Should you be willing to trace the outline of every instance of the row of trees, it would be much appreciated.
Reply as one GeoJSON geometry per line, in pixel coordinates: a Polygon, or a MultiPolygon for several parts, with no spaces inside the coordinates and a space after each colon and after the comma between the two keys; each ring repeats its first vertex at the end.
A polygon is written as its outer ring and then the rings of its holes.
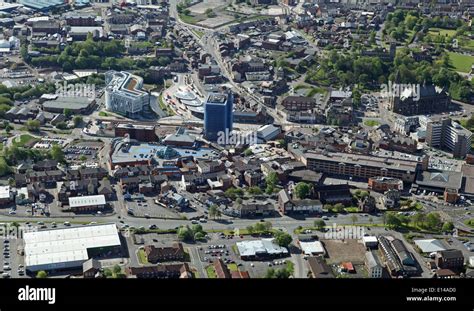
{"type": "Polygon", "coordinates": [[[282,268],[278,269],[269,268],[266,273],[265,278],[276,279],[287,279],[294,274],[294,266],[292,262],[287,262],[286,266],[282,268]]]}
{"type": "Polygon", "coordinates": [[[273,223],[265,221],[267,222],[260,222],[253,225],[250,225],[246,227],[247,232],[252,235],[255,234],[267,234],[271,233],[272,228],[272,224],[273,223]]]}
{"type": "Polygon", "coordinates": [[[412,216],[406,216],[401,214],[397,214],[392,212],[384,213],[384,224],[392,228],[396,229],[405,226],[411,225],[418,228],[425,230],[434,231],[451,231],[455,228],[452,222],[443,222],[439,214],[440,213],[432,212],[427,214],[423,213],[417,213],[412,216]]]}
{"type": "Polygon", "coordinates": [[[411,50],[407,48],[405,49],[399,49],[393,63],[385,62],[377,57],[360,56],[356,53],[345,54],[341,54],[334,50],[330,52],[328,57],[320,59],[317,64],[309,69],[305,79],[308,83],[325,86],[334,85],[343,87],[356,85],[360,88],[371,89],[376,89],[389,81],[407,84],[433,84],[447,89],[453,99],[469,101],[473,94],[472,86],[469,82],[456,72],[452,70],[452,62],[447,53],[443,52],[440,61],[431,63],[426,61],[417,62],[410,54],[411,50]]]}
{"type": "Polygon", "coordinates": [[[109,41],[94,41],[90,33],[88,37],[84,42],[75,42],[67,47],[59,54],[34,57],[29,57],[25,46],[21,51],[23,59],[27,62],[37,67],[61,67],[65,71],[71,71],[74,69],[80,69],[97,68],[107,70],[113,69],[116,70],[135,70],[152,66],[167,66],[172,61],[168,57],[135,59],[125,57],[125,46],[123,41],[114,39],[109,41]]]}
{"type": "Polygon", "coordinates": [[[206,233],[204,231],[201,225],[197,224],[191,227],[187,226],[183,226],[179,228],[177,232],[178,238],[178,239],[182,241],[191,242],[200,240],[204,239],[206,233]]]}
{"type": "Polygon", "coordinates": [[[222,215],[221,211],[219,210],[217,205],[214,204],[210,206],[208,212],[209,217],[213,218],[214,219],[218,218],[219,219],[222,215]]]}
{"type": "Polygon", "coordinates": [[[19,147],[14,145],[10,147],[4,147],[1,152],[0,157],[0,176],[5,176],[11,174],[13,171],[12,166],[16,165],[22,161],[30,159],[36,162],[45,159],[51,159],[59,161],[61,163],[65,163],[65,157],[64,153],[62,149],[59,145],[53,145],[52,148],[47,151],[40,150],[36,149],[19,147]]]}
{"type": "MultiPolygon", "coordinates": [[[[278,176],[275,172],[271,172],[266,176],[265,181],[265,191],[262,190],[262,188],[256,186],[250,187],[246,191],[248,194],[253,196],[258,195],[262,195],[264,192],[269,195],[273,194],[277,186],[279,181],[278,176]]],[[[230,199],[236,201],[240,204],[246,192],[241,188],[232,187],[225,191],[225,196],[230,199]]],[[[306,190],[302,190],[303,192],[306,190]]]]}
{"type": "Polygon", "coordinates": [[[344,55],[335,50],[331,50],[328,57],[320,58],[315,65],[311,66],[305,78],[305,82],[318,85],[327,86],[344,86],[358,84],[367,88],[372,88],[377,84],[386,82],[386,74],[389,70],[389,64],[382,62],[378,57],[358,56],[352,54],[344,55]]]}
{"type": "Polygon", "coordinates": [[[429,18],[422,16],[416,11],[408,11],[400,9],[388,14],[383,31],[383,35],[388,35],[395,40],[402,41],[406,39],[407,31],[413,31],[417,32],[422,30],[427,31],[428,29],[433,27],[447,29],[464,29],[469,26],[464,24],[462,20],[448,17],[448,16],[441,17],[437,16],[433,18],[429,18]]]}

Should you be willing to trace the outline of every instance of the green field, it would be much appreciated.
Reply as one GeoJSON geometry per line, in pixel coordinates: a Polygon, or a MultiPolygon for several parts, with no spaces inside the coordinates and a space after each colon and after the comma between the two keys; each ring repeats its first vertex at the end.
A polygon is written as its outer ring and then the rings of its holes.
{"type": "Polygon", "coordinates": [[[238,271],[238,266],[235,264],[228,264],[227,266],[228,268],[231,272],[238,271]]]}
{"type": "Polygon", "coordinates": [[[217,275],[213,265],[209,265],[211,266],[206,267],[206,272],[208,276],[208,278],[217,278],[217,275]]]}
{"type": "Polygon", "coordinates": [[[380,124],[381,123],[375,120],[365,120],[364,123],[364,125],[372,127],[379,126],[380,124]]]}
{"type": "Polygon", "coordinates": [[[179,14],[179,18],[185,23],[191,24],[195,24],[201,20],[197,18],[196,17],[191,15],[179,14]]]}
{"type": "Polygon", "coordinates": [[[32,136],[27,134],[23,134],[23,135],[14,138],[13,141],[13,145],[17,146],[18,147],[23,147],[30,142],[34,140],[38,140],[36,138],[32,136]]]}
{"type": "Polygon", "coordinates": [[[469,226],[474,228],[474,218],[466,220],[465,219],[464,223],[469,226]]]}
{"type": "Polygon", "coordinates": [[[467,73],[470,72],[471,68],[474,63],[474,56],[466,55],[452,52],[448,52],[449,57],[452,64],[455,70],[458,71],[467,73]]]}
{"type": "Polygon", "coordinates": [[[473,40],[466,36],[459,36],[457,37],[459,46],[460,47],[463,49],[469,50],[470,51],[474,51],[474,40],[473,40]]]}
{"type": "Polygon", "coordinates": [[[144,249],[139,249],[137,253],[138,261],[142,264],[148,264],[147,258],[145,253],[144,249]]]}
{"type": "Polygon", "coordinates": [[[456,32],[456,30],[448,29],[434,28],[430,28],[428,32],[428,34],[432,36],[436,36],[440,35],[445,37],[446,36],[454,36],[456,32]]]}

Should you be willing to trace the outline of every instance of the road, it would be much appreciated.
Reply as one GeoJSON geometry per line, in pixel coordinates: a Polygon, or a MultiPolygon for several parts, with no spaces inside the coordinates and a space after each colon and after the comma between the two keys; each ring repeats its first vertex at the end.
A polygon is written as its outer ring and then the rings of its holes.
{"type": "Polygon", "coordinates": [[[220,54],[215,51],[219,50],[213,46],[215,43],[213,36],[214,31],[201,27],[185,23],[181,20],[176,10],[177,0],[170,0],[170,16],[175,18],[177,23],[181,25],[185,29],[187,29],[189,34],[201,45],[202,49],[211,55],[212,59],[216,61],[221,70],[222,75],[227,79],[229,83],[239,95],[244,96],[253,100],[265,109],[266,109],[267,113],[282,125],[287,123],[291,126],[294,125],[281,118],[274,109],[263,105],[263,100],[258,96],[249,92],[238,84],[234,82],[232,76],[220,54]],[[206,33],[201,37],[197,36],[191,29],[197,29],[206,33]]]}
{"type": "MultiPolygon", "coordinates": [[[[60,223],[68,221],[74,224],[74,222],[86,223],[90,222],[111,223],[115,223],[122,222],[137,228],[142,226],[147,227],[152,224],[156,224],[161,229],[171,229],[185,225],[190,225],[190,220],[172,219],[152,219],[134,217],[127,214],[124,207],[120,204],[117,211],[117,215],[85,215],[69,217],[56,217],[34,216],[4,215],[0,216],[0,221],[5,222],[29,222],[34,223],[39,221],[60,223]]],[[[236,228],[245,228],[249,225],[258,222],[258,219],[234,219],[230,220],[210,220],[202,225],[205,230],[232,230],[236,228]]],[[[280,228],[285,228],[288,232],[292,232],[299,226],[308,227],[312,227],[317,218],[297,219],[286,216],[282,217],[265,219],[272,223],[273,227],[280,228]]],[[[336,217],[330,217],[330,219],[325,221],[328,225],[338,224],[337,225],[352,225],[351,214],[341,214],[336,217]]],[[[372,224],[382,224],[382,217],[376,216],[371,216],[373,220],[372,224]]],[[[368,218],[360,217],[355,224],[369,224],[368,218]]]]}
{"type": "Polygon", "coordinates": [[[189,249],[189,253],[191,261],[194,265],[197,270],[198,274],[199,274],[199,278],[207,278],[207,274],[202,261],[201,260],[199,256],[199,252],[197,248],[195,247],[191,247],[187,249],[189,249]]]}

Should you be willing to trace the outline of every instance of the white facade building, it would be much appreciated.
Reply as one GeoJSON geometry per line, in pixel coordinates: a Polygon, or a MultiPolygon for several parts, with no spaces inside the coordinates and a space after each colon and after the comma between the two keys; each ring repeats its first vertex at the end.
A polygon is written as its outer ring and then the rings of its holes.
{"type": "Polygon", "coordinates": [[[107,110],[131,117],[135,116],[141,113],[145,108],[150,106],[152,96],[142,89],[143,85],[143,79],[140,77],[124,71],[119,72],[111,70],[105,73],[105,81],[106,85],[105,94],[105,104],[107,110]]]}

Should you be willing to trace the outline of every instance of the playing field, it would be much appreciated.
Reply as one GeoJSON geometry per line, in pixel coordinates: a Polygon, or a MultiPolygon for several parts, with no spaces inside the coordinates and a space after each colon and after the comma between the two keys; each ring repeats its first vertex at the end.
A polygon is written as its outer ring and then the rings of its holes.
{"type": "Polygon", "coordinates": [[[430,28],[428,34],[432,36],[435,36],[440,35],[444,37],[447,36],[455,36],[453,35],[457,32],[455,30],[449,29],[434,28],[430,28]]]}
{"type": "Polygon", "coordinates": [[[456,53],[450,52],[448,52],[451,62],[453,66],[456,71],[465,72],[467,73],[470,72],[471,68],[474,63],[474,56],[456,53]]]}

